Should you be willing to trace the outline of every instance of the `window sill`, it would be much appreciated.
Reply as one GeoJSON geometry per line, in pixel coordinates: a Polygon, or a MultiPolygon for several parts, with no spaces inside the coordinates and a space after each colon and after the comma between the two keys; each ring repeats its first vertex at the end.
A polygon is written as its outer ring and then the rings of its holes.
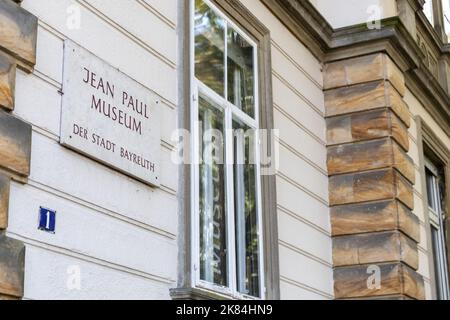
{"type": "Polygon", "coordinates": [[[236,300],[233,297],[226,295],[213,291],[201,288],[175,288],[170,290],[170,295],[173,300],[236,300]]]}

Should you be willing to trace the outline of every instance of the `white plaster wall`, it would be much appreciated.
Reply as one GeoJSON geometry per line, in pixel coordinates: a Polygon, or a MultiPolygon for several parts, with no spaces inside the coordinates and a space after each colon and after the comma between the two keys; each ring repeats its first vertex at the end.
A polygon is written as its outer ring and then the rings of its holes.
{"type": "Polygon", "coordinates": [[[395,16],[398,14],[396,0],[310,0],[318,10],[328,21],[334,28],[339,28],[367,22],[374,20],[373,16],[379,14],[380,18],[386,18],[395,16]]]}
{"type": "MultiPolygon", "coordinates": [[[[35,72],[29,76],[20,71],[17,76],[17,97],[15,114],[33,125],[33,143],[30,180],[28,185],[13,183],[11,190],[9,235],[26,243],[25,299],[117,299],[140,298],[169,299],[169,288],[175,286],[177,260],[177,167],[171,164],[169,154],[173,147],[169,137],[177,122],[176,61],[176,1],[142,0],[23,0],[23,7],[39,17],[37,64],[35,72]],[[154,189],[58,145],[60,125],[63,41],[68,38],[81,45],[157,93],[162,99],[162,142],[162,188],[154,189]],[[56,235],[51,235],[37,230],[37,214],[40,205],[58,210],[56,235]],[[77,4],[81,13],[81,28],[73,30],[67,27],[67,8],[77,4]],[[68,273],[75,265],[81,272],[81,290],[70,290],[66,283],[71,279],[68,273]]],[[[333,285],[326,157],[323,84],[321,64],[258,0],[241,0],[271,30],[275,127],[280,129],[280,169],[277,176],[281,293],[282,299],[329,299],[333,297],[333,285]]]]}
{"type": "Polygon", "coordinates": [[[258,0],[240,0],[271,31],[272,45],[272,70],[275,128],[280,129],[280,164],[277,176],[277,189],[281,286],[281,299],[331,299],[333,295],[333,283],[330,221],[328,205],[328,181],[326,165],[326,130],[324,116],[324,98],[322,90],[323,82],[321,64],[302,43],[298,41],[268,9],[258,0]]]}
{"type": "Polygon", "coordinates": [[[11,189],[8,235],[23,241],[26,245],[25,284],[25,299],[169,299],[169,287],[175,287],[177,271],[177,166],[170,161],[171,144],[170,135],[177,125],[176,32],[176,1],[142,0],[134,1],[112,0],[24,0],[22,6],[39,18],[37,58],[36,70],[29,76],[19,70],[17,77],[15,114],[33,125],[31,172],[28,185],[13,183],[11,189]],[[150,187],[59,145],[63,51],[64,39],[71,39],[155,92],[161,99],[161,145],[162,185],[160,189],[150,187]],[[39,205],[57,210],[56,235],[36,230],[39,205]],[[67,26],[68,9],[79,9],[81,21],[80,29],[72,29],[67,26]],[[66,286],[74,269],[81,272],[80,290],[66,286]]]}

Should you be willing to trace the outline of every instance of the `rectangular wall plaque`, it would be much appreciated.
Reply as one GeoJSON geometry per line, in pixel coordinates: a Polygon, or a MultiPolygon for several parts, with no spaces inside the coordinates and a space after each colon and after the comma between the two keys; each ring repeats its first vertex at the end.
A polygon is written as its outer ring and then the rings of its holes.
{"type": "Polygon", "coordinates": [[[137,179],[154,186],[159,186],[160,160],[160,118],[158,100],[157,96],[145,87],[89,52],[70,41],[66,41],[64,45],[64,64],[63,87],[61,133],[61,144],[82,153],[137,179]]]}

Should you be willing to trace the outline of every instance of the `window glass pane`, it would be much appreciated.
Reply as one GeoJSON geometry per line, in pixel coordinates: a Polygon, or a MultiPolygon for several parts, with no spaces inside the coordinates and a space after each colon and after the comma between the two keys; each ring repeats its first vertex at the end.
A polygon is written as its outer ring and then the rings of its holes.
{"type": "Polygon", "coordinates": [[[202,0],[195,0],[195,74],[198,79],[221,96],[225,96],[225,82],[224,69],[225,59],[224,55],[225,43],[225,24],[224,20],[216,15],[213,10],[208,7],[202,0]]]}
{"type": "Polygon", "coordinates": [[[260,296],[259,253],[258,223],[257,218],[257,184],[256,175],[257,173],[254,159],[255,141],[255,130],[251,130],[246,126],[236,121],[233,122],[234,136],[234,192],[236,237],[236,252],[237,286],[239,292],[253,296],[260,296]]]}
{"type": "Polygon", "coordinates": [[[227,248],[225,202],[225,178],[223,161],[224,157],[223,135],[224,129],[224,114],[204,99],[200,97],[199,104],[199,134],[202,138],[199,145],[201,146],[201,162],[199,170],[199,189],[200,197],[199,201],[200,227],[200,278],[205,281],[223,286],[227,286],[227,248]]]}
{"type": "Polygon", "coordinates": [[[450,0],[442,0],[443,2],[444,21],[445,32],[446,32],[448,38],[448,42],[450,42],[450,0]]]}
{"type": "Polygon", "coordinates": [[[435,191],[435,187],[434,176],[427,168],[426,171],[426,180],[427,192],[428,202],[428,206],[434,210],[436,210],[435,191]]]}
{"type": "Polygon", "coordinates": [[[444,300],[448,299],[448,289],[446,269],[445,246],[441,234],[442,230],[431,226],[431,233],[433,254],[436,285],[437,295],[437,300],[444,300]]]}
{"type": "Polygon", "coordinates": [[[433,8],[432,0],[425,0],[424,9],[423,9],[426,16],[432,25],[434,25],[433,8]]]}
{"type": "Polygon", "coordinates": [[[228,101],[232,103],[250,116],[254,118],[254,106],[255,102],[254,83],[254,48],[230,26],[228,26],[227,44],[228,48],[227,54],[228,56],[228,101]]]}
{"type": "Polygon", "coordinates": [[[434,263],[434,267],[436,279],[436,283],[437,297],[438,300],[442,299],[442,287],[441,283],[442,283],[440,274],[441,274],[440,265],[440,261],[439,240],[439,233],[437,229],[435,227],[431,226],[431,234],[432,244],[434,263]]]}
{"type": "Polygon", "coordinates": [[[445,200],[446,190],[445,181],[443,177],[444,177],[444,173],[443,173],[439,175],[437,182],[437,187],[436,187],[438,195],[437,199],[438,203],[438,208],[444,215],[446,212],[446,203],[445,205],[446,198],[445,200]]]}

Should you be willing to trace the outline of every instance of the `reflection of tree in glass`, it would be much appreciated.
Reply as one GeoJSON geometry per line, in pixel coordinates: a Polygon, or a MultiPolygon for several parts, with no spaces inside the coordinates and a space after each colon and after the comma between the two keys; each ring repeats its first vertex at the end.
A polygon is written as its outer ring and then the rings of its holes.
{"type": "Polygon", "coordinates": [[[225,40],[225,23],[222,18],[218,17],[202,0],[196,0],[195,13],[195,74],[197,78],[221,96],[224,96],[224,62],[225,40]]]}
{"type": "Polygon", "coordinates": [[[254,296],[259,296],[259,244],[258,233],[256,183],[256,166],[251,163],[252,153],[255,149],[255,131],[244,125],[234,120],[233,126],[235,138],[234,141],[234,162],[235,206],[236,232],[238,289],[242,293],[254,296]]]}
{"type": "Polygon", "coordinates": [[[252,117],[254,117],[254,80],[253,57],[253,46],[246,41],[243,37],[229,26],[228,29],[227,41],[228,51],[228,61],[227,65],[228,71],[228,100],[240,109],[252,117]]]}
{"type": "MultiPolygon", "coordinates": [[[[206,148],[206,141],[202,138],[202,160],[200,166],[200,231],[200,271],[201,279],[218,285],[227,286],[227,259],[225,205],[225,180],[224,167],[223,163],[218,163],[217,160],[221,160],[221,156],[213,153],[219,152],[219,150],[206,148]]],[[[219,111],[201,98],[199,106],[199,120],[203,128],[203,132],[213,129],[217,130],[223,133],[224,129],[223,117],[223,113],[219,111]]],[[[217,148],[223,148],[223,144],[218,141],[212,141],[217,148]]]]}

